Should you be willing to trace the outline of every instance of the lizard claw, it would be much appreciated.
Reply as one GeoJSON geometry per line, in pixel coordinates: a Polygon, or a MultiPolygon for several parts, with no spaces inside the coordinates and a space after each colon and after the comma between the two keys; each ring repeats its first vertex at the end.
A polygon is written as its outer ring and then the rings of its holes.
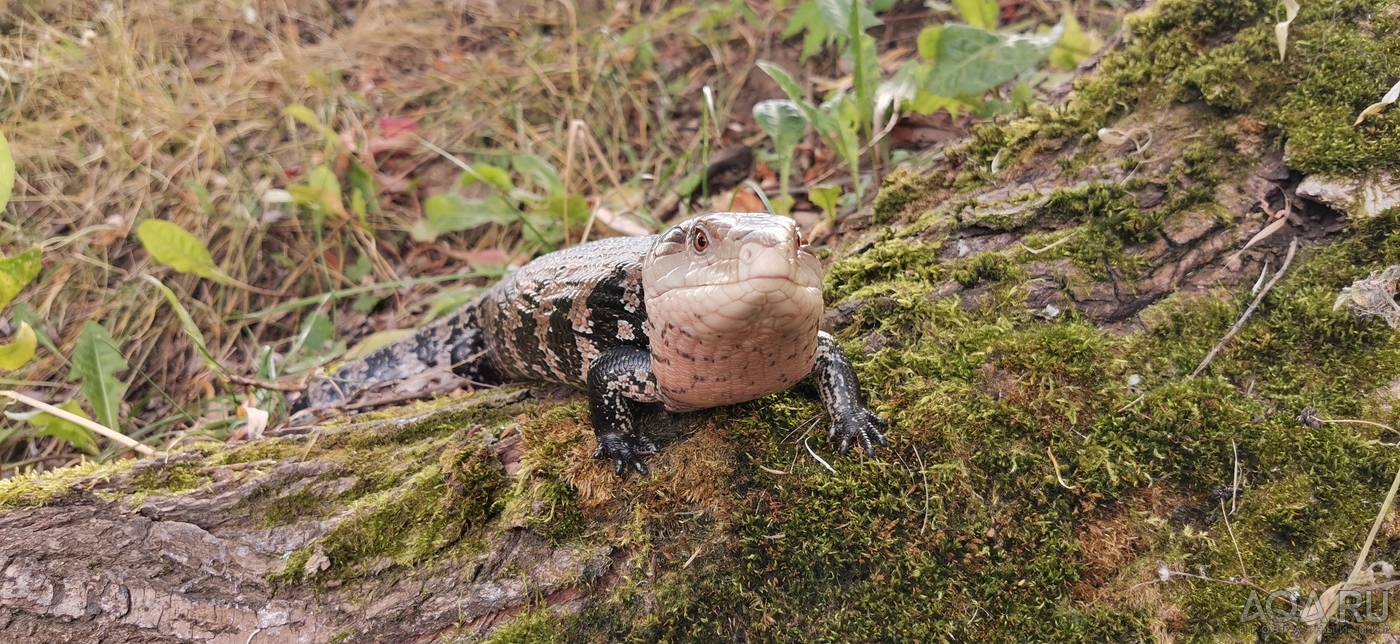
{"type": "Polygon", "coordinates": [[[856,407],[853,413],[833,418],[828,438],[832,442],[839,440],[839,453],[846,454],[855,442],[859,443],[867,455],[873,454],[875,445],[887,446],[882,430],[888,427],[888,422],[863,407],[856,407]]]}
{"type": "Polygon", "coordinates": [[[621,477],[629,466],[640,474],[644,475],[648,474],[648,470],[642,461],[641,456],[655,454],[657,450],[654,444],[647,438],[629,434],[622,434],[610,433],[598,436],[598,446],[593,454],[593,458],[607,458],[613,460],[615,474],[621,477]]]}

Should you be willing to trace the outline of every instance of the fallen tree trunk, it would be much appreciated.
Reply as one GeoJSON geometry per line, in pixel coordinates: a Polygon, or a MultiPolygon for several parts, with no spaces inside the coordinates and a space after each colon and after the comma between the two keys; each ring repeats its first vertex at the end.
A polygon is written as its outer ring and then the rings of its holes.
{"type": "MultiPolygon", "coordinates": [[[[730,409],[647,422],[661,449],[649,478],[621,480],[592,458],[584,403],[520,387],[342,420],[237,446],[197,445],[171,456],[0,483],[0,628],[6,641],[339,641],[551,640],[989,639],[999,641],[1171,640],[1305,629],[1298,616],[1250,615],[1251,598],[1284,588],[1322,589],[1345,579],[1399,459],[1377,427],[1294,422],[1306,405],[1324,416],[1393,425],[1400,414],[1400,345],[1387,325],[1332,309],[1342,287],[1400,260],[1400,225],[1388,172],[1400,167],[1400,119],[1392,110],[1351,128],[1355,113],[1385,89],[1373,80],[1400,68],[1396,2],[1312,4],[1293,22],[1288,62],[1277,61],[1272,4],[1250,0],[1163,0],[1059,105],[976,130],[973,139],[889,177],[871,214],[852,220],[828,277],[829,326],[853,352],[876,409],[893,419],[891,449],[869,458],[830,455],[814,402],[796,391],[730,409]],[[1242,323],[1256,284],[1278,283],[1242,323]],[[1240,331],[1192,378],[1210,349],[1237,323],[1240,331]],[[1295,238],[1302,249],[1284,276],[1274,274],[1295,238]]],[[[1385,530],[1371,551],[1392,558],[1398,541],[1385,530]]],[[[1381,627],[1358,617],[1341,626],[1360,636],[1381,627]]]]}

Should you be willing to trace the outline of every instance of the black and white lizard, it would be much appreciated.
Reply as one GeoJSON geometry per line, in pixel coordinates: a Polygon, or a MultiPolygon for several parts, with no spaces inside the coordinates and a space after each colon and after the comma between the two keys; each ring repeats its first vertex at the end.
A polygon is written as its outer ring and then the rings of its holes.
{"type": "Polygon", "coordinates": [[[851,363],[833,337],[817,328],[824,313],[821,264],[790,218],[755,214],[714,213],[683,222],[656,236],[603,239],[543,255],[507,276],[452,315],[423,328],[410,338],[377,350],[314,382],[293,410],[331,406],[371,384],[407,378],[432,369],[450,367],[456,374],[480,382],[546,380],[587,390],[598,446],[594,456],[612,459],[619,476],[628,467],[647,473],[640,457],[656,449],[636,428],[637,405],[659,403],[669,412],[684,412],[744,402],[787,389],[810,374],[831,417],[830,439],[838,441],[842,454],[857,442],[869,453],[886,442],[882,432],[887,423],[865,407],[851,363]]]}

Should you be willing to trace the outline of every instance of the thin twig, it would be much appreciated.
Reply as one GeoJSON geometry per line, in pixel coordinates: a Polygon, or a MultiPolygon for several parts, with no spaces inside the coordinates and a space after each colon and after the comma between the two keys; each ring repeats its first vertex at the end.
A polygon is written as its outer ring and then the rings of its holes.
{"type": "Polygon", "coordinates": [[[4,396],[86,428],[109,439],[124,445],[144,455],[151,456],[157,455],[155,450],[117,431],[100,424],[44,402],[29,397],[14,391],[5,390],[0,392],[0,396],[4,396]]]}
{"type": "Polygon", "coordinates": [[[233,374],[226,375],[230,383],[272,391],[291,392],[299,392],[307,389],[309,377],[315,372],[308,372],[301,377],[291,381],[282,381],[274,382],[255,379],[233,374]]]}
{"type": "Polygon", "coordinates": [[[1239,332],[1245,322],[1285,273],[1294,257],[1298,246],[1298,240],[1296,236],[1290,244],[1284,262],[1277,272],[1259,293],[1254,300],[1235,324],[1227,333],[1212,349],[1196,369],[1188,378],[1194,378],[1204,370],[1227,342],[1239,332]]]}
{"type": "Polygon", "coordinates": [[[1051,243],[1046,246],[1039,249],[1033,249],[1023,243],[1021,245],[1029,253],[1039,255],[1037,254],[1043,253],[1071,240],[1078,234],[1079,230],[1074,230],[1062,238],[1051,243]]]}
{"type": "Polygon", "coordinates": [[[1239,481],[1240,475],[1240,467],[1237,442],[1232,437],[1232,449],[1234,458],[1234,462],[1231,499],[1232,500],[1230,514],[1234,514],[1237,509],[1237,501],[1240,490],[1240,485],[1239,481]]]}
{"type": "Polygon", "coordinates": [[[920,465],[920,472],[923,478],[925,495],[924,514],[923,523],[919,534],[923,535],[927,527],[929,514],[930,500],[930,491],[926,472],[926,468],[917,449],[917,445],[913,445],[914,452],[920,465]]]}
{"type": "Polygon", "coordinates": [[[1225,510],[1223,499],[1219,499],[1222,514],[1228,533],[1231,538],[1232,544],[1236,553],[1238,561],[1241,567],[1241,578],[1248,582],[1249,578],[1238,543],[1228,518],[1228,514],[1225,510]]]}
{"type": "Polygon", "coordinates": [[[809,437],[804,439],[803,444],[811,455],[832,474],[836,474],[836,472],[832,466],[818,455],[816,453],[810,446],[808,442],[809,437]]]}
{"type": "Polygon", "coordinates": [[[1073,487],[1067,484],[1061,475],[1060,467],[1053,453],[1049,447],[1047,447],[1047,454],[1049,457],[1054,468],[1056,477],[1060,485],[1066,489],[1073,490],[1073,487]]]}

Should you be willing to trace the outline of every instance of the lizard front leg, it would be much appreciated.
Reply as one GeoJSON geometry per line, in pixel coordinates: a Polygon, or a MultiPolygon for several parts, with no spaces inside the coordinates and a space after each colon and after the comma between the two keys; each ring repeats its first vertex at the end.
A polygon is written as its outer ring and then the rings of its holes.
{"type": "Polygon", "coordinates": [[[636,403],[654,403],[660,400],[649,352],[639,347],[623,346],[605,350],[590,366],[587,380],[591,420],[599,443],[593,457],[613,459],[616,475],[621,475],[628,466],[644,475],[648,471],[641,459],[642,455],[655,453],[656,449],[652,442],[640,435],[636,426],[636,403]]]}
{"type": "Polygon", "coordinates": [[[831,418],[830,440],[835,441],[839,438],[839,451],[844,454],[849,450],[854,441],[858,441],[867,454],[872,454],[876,443],[882,446],[887,444],[882,431],[889,423],[865,407],[853,368],[848,357],[832,335],[823,331],[818,333],[817,359],[812,374],[823,402],[831,418]]]}

